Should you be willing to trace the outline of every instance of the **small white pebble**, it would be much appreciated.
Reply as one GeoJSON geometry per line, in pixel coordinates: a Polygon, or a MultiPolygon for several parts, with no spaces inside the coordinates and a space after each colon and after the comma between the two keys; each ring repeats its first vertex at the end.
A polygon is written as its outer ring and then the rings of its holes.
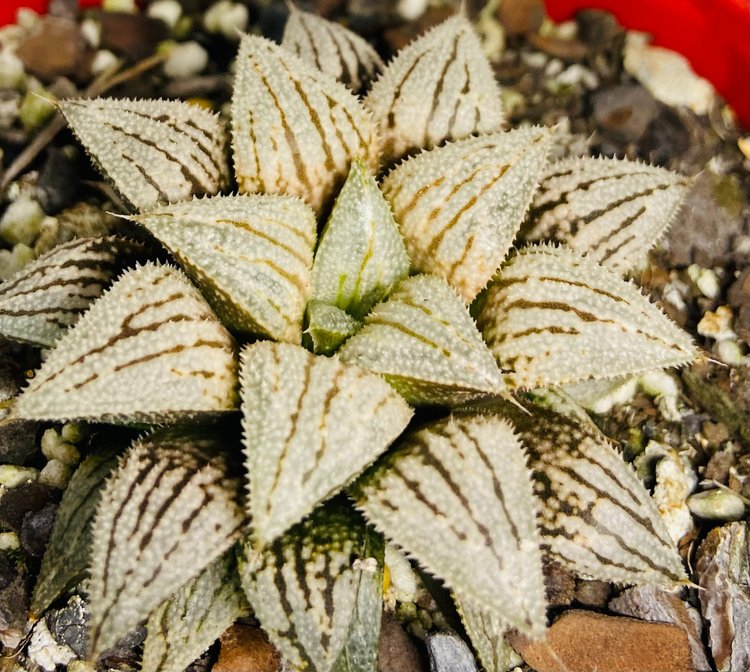
{"type": "Polygon", "coordinates": [[[705,519],[711,520],[734,521],[743,519],[746,508],[745,502],[738,494],[727,488],[718,488],[693,494],[687,500],[687,504],[690,510],[695,516],[705,519]]]}
{"type": "Polygon", "coordinates": [[[594,72],[587,68],[578,64],[573,64],[558,75],[556,80],[559,84],[580,85],[587,89],[593,89],[597,87],[599,82],[598,78],[594,72]]]}
{"type": "Polygon", "coordinates": [[[102,49],[97,51],[92,61],[91,66],[92,74],[98,75],[107,70],[114,68],[119,61],[118,57],[112,52],[106,49],[102,49]]]}
{"type": "Polygon", "coordinates": [[[51,459],[44,467],[39,474],[39,482],[57,489],[64,489],[67,485],[72,475],[72,468],[67,464],[57,459],[51,459]]]}
{"type": "Polygon", "coordinates": [[[114,12],[137,13],[138,9],[135,0],[103,0],[102,7],[104,11],[114,12]]]}
{"type": "Polygon", "coordinates": [[[655,399],[658,407],[664,417],[669,421],[678,422],[683,417],[678,407],[678,403],[680,396],[680,390],[673,376],[666,371],[660,369],[656,369],[641,374],[638,379],[640,385],[644,392],[655,399]]]}
{"type": "Polygon", "coordinates": [[[719,360],[728,365],[737,366],[745,364],[749,359],[743,355],[741,347],[737,340],[720,340],[715,346],[713,350],[719,360]]]}
{"type": "Polygon", "coordinates": [[[198,74],[204,70],[208,64],[208,53],[201,45],[194,41],[190,41],[177,44],[170,49],[169,54],[163,66],[164,71],[167,76],[173,79],[184,79],[198,74]]]}
{"type": "Polygon", "coordinates": [[[45,430],[41,438],[40,444],[43,455],[49,460],[53,458],[56,445],[61,441],[60,435],[58,434],[57,430],[52,428],[45,430]]]}
{"type": "Polygon", "coordinates": [[[25,70],[22,62],[10,49],[4,48],[0,50],[0,88],[15,89],[20,88],[23,84],[25,76],[25,70]]]}
{"type": "Polygon", "coordinates": [[[27,655],[31,661],[47,672],[53,672],[57,665],[65,666],[77,657],[74,651],[68,646],[57,642],[49,631],[45,620],[41,619],[34,627],[27,651],[27,655]]]}
{"type": "Polygon", "coordinates": [[[229,0],[219,0],[208,9],[204,16],[204,25],[209,32],[223,34],[227,39],[236,41],[239,40],[240,34],[246,30],[249,17],[248,9],[245,5],[238,3],[234,3],[229,0]]]}
{"type": "Polygon", "coordinates": [[[547,55],[541,52],[522,52],[521,59],[525,65],[535,69],[543,69],[549,59],[547,55]]]}
{"type": "Polygon", "coordinates": [[[68,422],[61,428],[61,437],[64,441],[75,444],[81,441],[85,435],[85,431],[82,425],[76,422],[68,422]]]}
{"type": "Polygon", "coordinates": [[[718,307],[716,311],[707,311],[697,325],[697,330],[700,335],[720,341],[736,339],[736,335],[732,328],[733,324],[733,313],[731,307],[727,305],[723,305],[718,307]]]}
{"type": "Polygon", "coordinates": [[[9,531],[7,532],[0,532],[0,551],[4,551],[15,550],[20,548],[20,541],[17,533],[9,531]]]}
{"type": "Polygon", "coordinates": [[[414,21],[423,15],[427,8],[428,4],[428,0],[399,0],[396,9],[397,15],[406,21],[414,21]]]}
{"type": "Polygon", "coordinates": [[[563,71],[564,65],[562,61],[557,58],[552,58],[548,63],[545,69],[545,75],[549,77],[554,77],[563,71]]]}
{"type": "Polygon", "coordinates": [[[418,581],[413,569],[407,558],[394,546],[388,543],[385,550],[385,564],[388,569],[390,577],[390,584],[388,590],[388,597],[393,601],[397,600],[401,602],[410,602],[415,599],[418,588],[418,581]]]}
{"type": "Polygon", "coordinates": [[[37,480],[40,472],[34,468],[14,465],[4,464],[0,466],[0,486],[10,489],[28,482],[33,482],[37,480]]]}
{"type": "Polygon", "coordinates": [[[361,571],[369,573],[374,573],[378,567],[376,558],[371,557],[366,558],[356,558],[352,564],[352,569],[361,571]]]}
{"type": "Polygon", "coordinates": [[[694,529],[691,513],[686,503],[687,498],[697,485],[697,477],[687,456],[675,450],[666,450],[664,457],[656,464],[656,483],[653,496],[654,501],[673,541],[677,543],[694,529]]]}
{"type": "Polygon", "coordinates": [[[80,32],[85,41],[90,48],[95,49],[99,47],[101,39],[101,24],[93,19],[87,18],[82,21],[80,25],[80,32]]]}
{"type": "Polygon", "coordinates": [[[26,31],[30,31],[37,26],[40,20],[40,15],[32,9],[27,7],[20,7],[16,13],[16,24],[26,31]]]}
{"type": "Polygon", "coordinates": [[[720,290],[719,280],[717,274],[711,269],[706,269],[701,267],[696,264],[692,264],[687,269],[688,276],[701,294],[706,297],[712,299],[719,296],[720,290]]]}
{"type": "Polygon", "coordinates": [[[36,257],[33,249],[27,245],[20,243],[14,246],[12,250],[0,250],[0,279],[5,280],[16,274],[20,270],[28,263],[36,257]]]}
{"type": "Polygon", "coordinates": [[[147,14],[149,17],[161,20],[172,30],[182,15],[183,9],[181,3],[176,0],[157,0],[148,7],[147,14]]]}
{"type": "Polygon", "coordinates": [[[0,238],[11,244],[23,243],[31,246],[39,232],[41,223],[45,214],[39,203],[29,195],[25,193],[10,204],[0,220],[0,238]]]}

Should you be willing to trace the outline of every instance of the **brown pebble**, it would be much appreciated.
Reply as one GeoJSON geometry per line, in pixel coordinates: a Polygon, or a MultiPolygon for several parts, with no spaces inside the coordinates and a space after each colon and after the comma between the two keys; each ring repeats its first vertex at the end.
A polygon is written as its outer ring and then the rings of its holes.
{"type": "Polygon", "coordinates": [[[624,617],[614,617],[586,611],[571,610],[566,612],[548,629],[546,639],[535,642],[515,633],[509,636],[510,643],[536,672],[651,672],[693,672],[690,649],[685,632],[675,625],[646,622],[624,617]]]}
{"type": "Polygon", "coordinates": [[[140,60],[152,54],[159,42],[167,37],[168,29],[163,21],[140,14],[134,14],[119,12],[102,12],[100,16],[101,24],[101,46],[125,57],[131,60],[140,60]]]}
{"type": "Polygon", "coordinates": [[[414,642],[405,631],[401,625],[392,614],[384,612],[381,628],[378,651],[378,672],[423,672],[424,668],[418,651],[414,642]]]}
{"type": "Polygon", "coordinates": [[[575,39],[564,39],[540,35],[537,33],[528,34],[528,41],[536,48],[552,56],[568,62],[582,61],[588,54],[588,49],[585,44],[575,39]]]}
{"type": "Polygon", "coordinates": [[[78,24],[68,19],[50,16],[46,16],[39,22],[39,26],[19,45],[16,54],[23,63],[28,71],[42,80],[48,82],[59,76],[74,74],[78,64],[85,50],[85,43],[80,33],[78,24]]]}
{"type": "Polygon", "coordinates": [[[611,593],[611,584],[605,581],[597,580],[590,580],[580,579],[575,592],[575,600],[581,604],[588,607],[605,607],[611,593]]]}
{"type": "Polygon", "coordinates": [[[729,433],[728,429],[724,423],[707,421],[702,424],[701,432],[710,446],[717,447],[729,439],[729,433]]]}
{"type": "Polygon", "coordinates": [[[736,458],[734,450],[719,450],[712,454],[704,470],[703,479],[710,481],[716,481],[723,484],[727,484],[731,467],[735,464],[736,458]]]}
{"type": "Polygon", "coordinates": [[[269,641],[266,635],[259,627],[239,624],[235,624],[224,633],[220,640],[220,651],[218,660],[213,668],[213,672],[281,672],[281,658],[279,653],[269,641]]]}
{"type": "Polygon", "coordinates": [[[545,595],[548,606],[554,607],[569,606],[574,597],[576,586],[575,577],[572,572],[556,561],[544,557],[543,564],[543,568],[545,588],[545,595]]]}
{"type": "Polygon", "coordinates": [[[503,0],[498,10],[498,17],[508,35],[521,35],[536,32],[542,24],[545,15],[544,0],[503,0]]]}

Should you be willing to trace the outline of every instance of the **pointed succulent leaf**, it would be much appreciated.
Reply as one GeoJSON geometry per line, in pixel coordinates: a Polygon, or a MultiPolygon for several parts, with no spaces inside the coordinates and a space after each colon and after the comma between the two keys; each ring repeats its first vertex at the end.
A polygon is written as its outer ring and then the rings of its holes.
{"type": "Polygon", "coordinates": [[[352,494],[366,518],[431,572],[442,578],[456,593],[497,613],[519,630],[536,635],[544,629],[544,592],[536,517],[536,507],[522,445],[509,424],[496,415],[450,417],[407,436],[397,450],[383,458],[352,487],[352,494]]]}
{"type": "Polygon", "coordinates": [[[361,37],[337,23],[329,21],[309,12],[300,10],[295,4],[290,4],[290,13],[284,31],[282,46],[294,53],[304,61],[314,65],[323,72],[332,76],[356,92],[365,87],[385,66],[374,48],[361,37]]]}
{"type": "Polygon", "coordinates": [[[504,390],[502,378],[490,352],[481,337],[465,305],[450,286],[436,276],[418,275],[402,280],[387,300],[377,305],[365,320],[365,326],[345,343],[339,354],[343,361],[354,363],[383,375],[409,402],[416,404],[457,404],[477,397],[502,394],[504,390]]]}
{"type": "Polygon", "coordinates": [[[399,53],[372,87],[365,100],[365,106],[371,111],[378,126],[383,145],[384,160],[388,163],[416,150],[438,146],[446,140],[466,138],[474,134],[491,133],[502,130],[503,116],[499,88],[489,63],[482,50],[481,44],[469,21],[464,16],[458,15],[447,20],[413,42],[399,53]]]}
{"type": "Polygon", "coordinates": [[[483,602],[477,602],[454,595],[454,600],[467,634],[485,672],[506,672],[514,667],[512,662],[516,655],[513,649],[505,640],[504,635],[510,629],[506,620],[496,612],[486,608],[483,602]]]}
{"type": "Polygon", "coordinates": [[[258,618],[271,640],[295,669],[316,672],[355,670],[363,672],[375,672],[382,603],[383,560],[384,546],[380,537],[366,528],[360,517],[338,501],[326,505],[262,551],[256,551],[248,541],[244,545],[244,556],[240,565],[242,584],[258,618]]]}
{"type": "Polygon", "coordinates": [[[526,240],[556,240],[622,274],[644,261],[646,252],[658,241],[674,220],[689,190],[690,179],[662,168],[631,161],[608,158],[576,157],[552,164],[547,168],[532,205],[529,228],[525,235],[526,240]]]}
{"type": "Polygon", "coordinates": [[[239,480],[227,476],[228,464],[221,452],[221,442],[208,433],[200,434],[177,430],[162,430],[138,441],[130,448],[103,491],[94,519],[90,590],[91,619],[90,650],[94,658],[145,619],[165,600],[187,582],[197,576],[236,541],[246,522],[238,504],[239,480]]]}
{"type": "Polygon", "coordinates": [[[412,265],[416,270],[441,276],[458,291],[467,302],[471,302],[500,266],[517,233],[545,163],[550,141],[549,130],[539,127],[529,127],[508,132],[467,139],[417,155],[407,160],[390,173],[383,183],[383,191],[392,208],[406,242],[412,265]]]}
{"type": "Polygon", "coordinates": [[[262,546],[272,541],[312,511],[317,504],[336,494],[379,456],[403,430],[411,419],[412,411],[400,396],[382,379],[360,368],[329,358],[314,355],[297,346],[259,341],[243,350],[241,367],[243,426],[245,434],[245,453],[249,484],[249,511],[252,517],[256,541],[262,546]]]}
{"type": "Polygon", "coordinates": [[[308,327],[307,332],[312,342],[312,348],[314,353],[329,355],[336,351],[344,341],[357,332],[362,326],[360,322],[341,309],[323,302],[313,300],[308,303],[307,310],[308,327]]]}
{"type": "Polygon", "coordinates": [[[298,199],[282,196],[222,196],[165,206],[131,218],[144,226],[168,248],[198,285],[224,324],[237,332],[267,336],[275,340],[300,342],[305,305],[309,297],[312,260],[316,234],[316,223],[313,211],[298,199]]]}
{"type": "Polygon", "coordinates": [[[233,340],[197,291],[176,268],[149,263],[124,274],[60,340],[23,393],[17,398],[12,414],[19,418],[57,420],[78,419],[118,423],[156,423],[203,414],[233,410],[236,402],[236,365],[233,354],[233,340]]]}
{"type": "Polygon", "coordinates": [[[377,165],[378,151],[375,127],[354,94],[332,77],[321,72],[292,53],[261,37],[245,36],[240,43],[232,105],[234,162],[237,182],[241,192],[283,193],[300,196],[318,212],[346,177],[352,159],[358,157],[367,165],[373,168],[377,165]]]}
{"type": "Polygon", "coordinates": [[[408,274],[410,265],[402,237],[397,228],[390,210],[374,178],[360,161],[355,160],[352,164],[348,177],[336,201],[320,240],[313,265],[313,298],[337,306],[360,320],[376,303],[386,296],[395,284],[408,274]]]}
{"type": "Polygon", "coordinates": [[[653,501],[629,465],[590,421],[582,421],[568,414],[562,414],[548,407],[534,405],[525,413],[509,407],[507,411],[528,449],[530,466],[534,473],[534,491],[543,504],[540,520],[544,545],[555,557],[581,575],[620,583],[653,584],[672,587],[686,579],[681,559],[653,501]]]}
{"type": "Polygon", "coordinates": [[[113,450],[106,450],[88,456],[77,468],[63,494],[34,590],[30,611],[38,617],[65,591],[83,579],[88,569],[91,543],[91,523],[104,481],[117,465],[117,453],[113,450]]]}
{"type": "Polygon", "coordinates": [[[675,325],[632,284],[624,281],[612,271],[567,249],[544,245],[523,249],[506,264],[488,290],[485,303],[478,317],[479,326],[510,386],[530,388],[564,384],[595,378],[612,377],[654,368],[682,365],[694,358],[696,351],[689,337],[675,325]]]}
{"type": "Polygon", "coordinates": [[[94,238],[80,238],[62,244],[28,264],[14,276],[0,285],[0,336],[44,347],[51,347],[104,290],[122,264],[122,259],[129,256],[138,248],[134,243],[112,236],[94,238]]]}
{"type": "Polygon", "coordinates": [[[215,560],[197,577],[189,581],[152,613],[147,622],[147,635],[144,645],[141,672],[182,672],[210,646],[217,638],[239,618],[248,614],[249,608],[237,575],[234,551],[230,549],[225,555],[215,560]]]}
{"type": "Polygon", "coordinates": [[[134,208],[141,210],[160,204],[185,200],[194,195],[214,194],[221,190],[228,180],[228,168],[225,153],[228,136],[219,117],[199,106],[179,101],[107,99],[62,100],[60,109],[67,122],[100,169],[134,208]]]}

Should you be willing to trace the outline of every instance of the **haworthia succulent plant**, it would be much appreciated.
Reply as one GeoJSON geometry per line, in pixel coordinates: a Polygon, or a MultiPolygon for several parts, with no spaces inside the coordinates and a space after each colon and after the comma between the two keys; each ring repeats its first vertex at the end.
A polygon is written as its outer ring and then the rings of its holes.
{"type": "Polygon", "coordinates": [[[306,330],[311,342],[313,351],[317,354],[330,354],[336,351],[342,343],[361,328],[363,324],[341,309],[335,306],[320,301],[312,300],[307,305],[307,318],[308,326],[306,330]]]}
{"type": "Polygon", "coordinates": [[[310,272],[316,233],[315,217],[310,208],[294,197],[255,195],[250,196],[222,196],[165,206],[131,218],[143,225],[169,249],[200,288],[224,324],[238,332],[268,336],[276,340],[300,343],[303,315],[310,292],[310,272]]]}
{"type": "Polygon", "coordinates": [[[454,595],[454,599],[463,624],[485,672],[506,672],[514,667],[512,663],[514,651],[503,637],[510,628],[506,620],[497,613],[486,608],[483,603],[470,600],[454,595]]]}
{"type": "Polygon", "coordinates": [[[269,543],[311,512],[317,504],[337,493],[375,460],[406,427],[413,413],[408,405],[385,381],[359,367],[310,353],[297,346],[260,342],[245,348],[242,354],[242,404],[249,489],[249,509],[257,542],[261,545],[269,543]]]}
{"type": "Polygon", "coordinates": [[[234,409],[236,401],[236,366],[233,340],[198,292],[176,268],[149,263],[125,273],[62,339],[45,361],[29,386],[16,401],[12,413],[20,418],[53,420],[82,419],[120,423],[153,423],[234,409]]]}
{"type": "Polygon", "coordinates": [[[228,169],[225,154],[227,135],[222,123],[217,116],[198,106],[179,101],[153,100],[99,99],[66,100],[60,103],[60,110],[95,162],[111,180],[118,191],[137,209],[146,209],[155,205],[189,199],[192,195],[214,194],[220,191],[228,182],[228,169]]]}

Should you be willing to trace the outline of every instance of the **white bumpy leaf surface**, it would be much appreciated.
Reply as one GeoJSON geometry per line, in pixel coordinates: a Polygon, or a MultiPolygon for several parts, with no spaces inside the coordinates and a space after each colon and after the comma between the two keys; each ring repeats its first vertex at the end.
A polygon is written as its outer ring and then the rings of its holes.
{"type": "Polygon", "coordinates": [[[313,352],[317,354],[330,354],[336,351],[341,343],[358,331],[362,326],[360,322],[338,307],[318,301],[313,300],[308,303],[307,310],[308,326],[306,332],[309,336],[312,343],[313,352]]]}
{"type": "Polygon", "coordinates": [[[124,274],[58,342],[29,385],[17,399],[11,414],[19,418],[57,420],[80,419],[118,423],[160,423],[201,414],[222,412],[235,408],[237,379],[233,340],[198,292],[176,268],[148,263],[124,274]]]}
{"type": "Polygon", "coordinates": [[[430,571],[443,579],[456,594],[483,606],[520,630],[535,636],[540,635],[545,626],[545,603],[535,503],[523,448],[510,425],[500,417],[479,415],[450,417],[407,436],[395,451],[374,466],[353,486],[353,496],[368,520],[430,571]]]}
{"type": "Polygon", "coordinates": [[[69,125],[98,166],[133,207],[142,210],[161,204],[185,200],[195,195],[214,194],[220,191],[228,182],[228,168],[225,154],[228,134],[218,116],[198,106],[179,101],[110,99],[99,98],[62,101],[59,106],[69,125]]]}
{"type": "Polygon", "coordinates": [[[378,162],[378,147],[375,126],[353,93],[332,77],[321,72],[292,53],[261,37],[245,36],[240,43],[232,104],[232,134],[236,179],[241,192],[283,193],[300,196],[318,213],[348,174],[351,159],[358,158],[374,170],[378,162]]]}
{"type": "Polygon", "coordinates": [[[643,262],[647,251],[661,238],[676,217],[689,189],[690,180],[674,172],[637,162],[607,158],[577,157],[551,164],[545,172],[531,208],[529,230],[524,234],[527,240],[556,240],[614,270],[623,273],[643,262]]]}
{"type": "Polygon", "coordinates": [[[322,508],[261,552],[255,551],[247,541],[244,546],[244,561],[239,565],[242,584],[255,613],[271,640],[294,669],[309,672],[329,672],[342,654],[356,658],[361,666],[354,669],[363,672],[375,672],[377,651],[376,644],[382,606],[380,598],[382,583],[382,546],[354,513],[331,504],[322,508]],[[357,645],[349,636],[363,621],[377,637],[363,639],[357,645]],[[362,599],[362,593],[371,593],[374,599],[362,599]]]}
{"type": "Polygon", "coordinates": [[[294,4],[290,4],[290,13],[285,26],[282,45],[308,63],[314,64],[321,71],[332,76],[356,92],[368,84],[384,67],[382,60],[372,46],[361,37],[339,24],[324,19],[314,14],[300,10],[294,4]]]}
{"type": "Polygon", "coordinates": [[[502,129],[503,115],[499,89],[490,65],[482,50],[481,44],[470,23],[465,17],[458,15],[447,20],[413,42],[399,53],[372,87],[365,100],[365,106],[371,111],[379,129],[385,162],[390,163],[409,153],[442,144],[446,140],[466,138],[474,134],[493,133],[502,129]]]}
{"type": "Polygon", "coordinates": [[[530,127],[463,140],[412,157],[397,167],[383,182],[383,191],[392,208],[405,240],[414,269],[442,277],[458,291],[467,302],[471,302],[499,267],[512,244],[545,164],[550,140],[549,129],[530,127]]]}
{"type": "Polygon", "coordinates": [[[316,221],[312,210],[296,198],[282,196],[243,195],[214,197],[166,206],[132,218],[143,225],[169,249],[200,288],[224,324],[236,332],[268,336],[272,339],[297,343],[301,340],[304,311],[310,292],[310,277],[316,234],[316,221]]]}
{"type": "Polygon", "coordinates": [[[463,302],[445,281],[435,276],[417,275],[401,281],[387,300],[377,305],[365,319],[365,326],[345,343],[339,353],[342,360],[354,363],[383,375],[409,402],[416,404],[457,404],[487,395],[502,395],[505,389],[500,372],[463,302]]]}
{"type": "Polygon", "coordinates": [[[80,238],[62,244],[28,264],[15,275],[0,285],[0,336],[44,347],[52,347],[55,343],[103,291],[110,282],[120,266],[119,255],[127,255],[133,244],[113,236],[96,238],[80,238]]]}
{"type": "Polygon", "coordinates": [[[365,370],[333,359],[314,355],[298,346],[260,342],[244,348],[241,360],[242,404],[246,462],[249,481],[249,508],[256,540],[260,546],[271,542],[313,510],[317,504],[337,493],[376,459],[404,429],[412,416],[412,410],[385,381],[365,370]]]}
{"type": "Polygon", "coordinates": [[[360,319],[369,312],[373,305],[387,295],[395,284],[408,274],[410,264],[403,241],[390,210],[374,178],[360,161],[354,161],[346,181],[338,196],[319,243],[313,267],[313,298],[338,307],[360,319]]]}
{"type": "Polygon", "coordinates": [[[454,593],[454,600],[467,634],[483,668],[487,672],[506,672],[513,669],[512,660],[515,653],[503,637],[510,628],[506,620],[497,613],[484,607],[484,603],[462,598],[454,593]]]}
{"type": "Polygon", "coordinates": [[[93,659],[142,621],[184,584],[196,576],[235,542],[245,524],[244,516],[238,504],[239,479],[227,477],[228,466],[221,454],[222,443],[208,435],[193,435],[175,430],[165,430],[140,439],[126,453],[119,467],[104,489],[94,519],[90,590],[91,627],[89,645],[93,659]]]}
{"type": "Polygon", "coordinates": [[[528,388],[565,384],[589,379],[611,377],[657,368],[681,365],[693,359],[696,351],[688,335],[674,324],[631,283],[624,281],[612,271],[567,249],[543,245],[523,249],[506,264],[488,290],[485,303],[478,317],[478,324],[510,386],[528,388]]]}

